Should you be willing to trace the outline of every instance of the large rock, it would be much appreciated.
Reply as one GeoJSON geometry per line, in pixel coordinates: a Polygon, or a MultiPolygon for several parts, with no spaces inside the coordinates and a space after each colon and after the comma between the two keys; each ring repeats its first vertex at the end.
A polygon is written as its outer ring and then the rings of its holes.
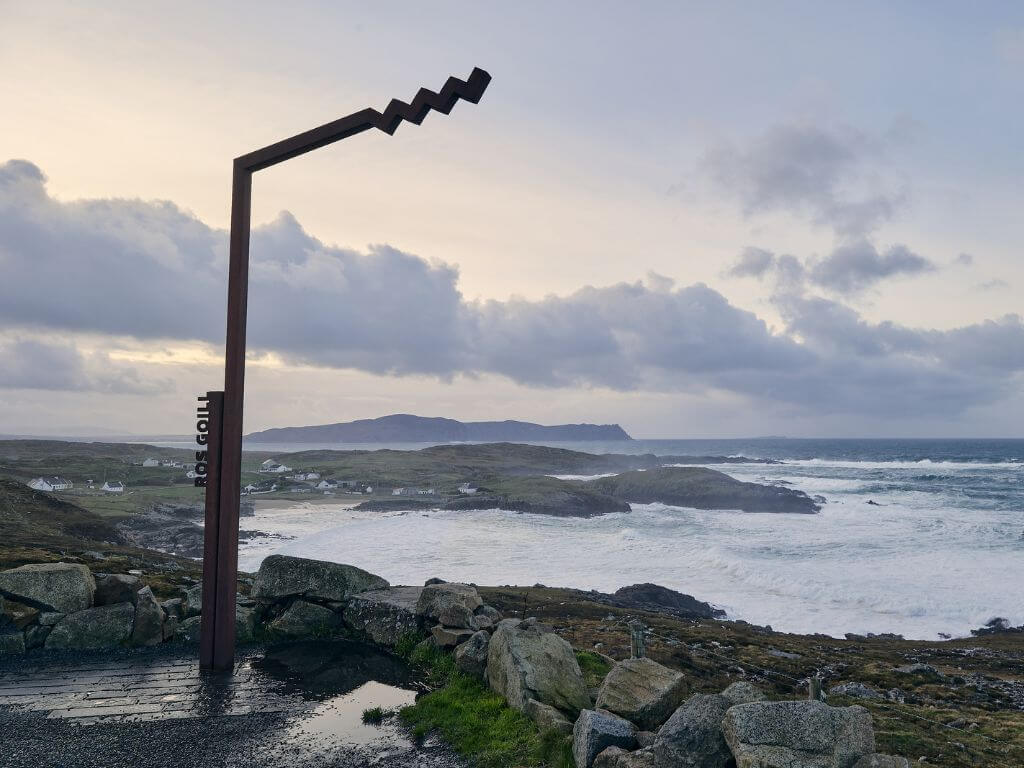
{"type": "Polygon", "coordinates": [[[469,628],[471,619],[475,610],[483,605],[482,601],[475,587],[459,583],[441,583],[428,585],[423,587],[416,606],[417,615],[438,621],[448,626],[469,628]]]}
{"type": "Polygon", "coordinates": [[[46,639],[51,631],[51,627],[40,625],[32,625],[25,630],[25,643],[26,649],[32,649],[44,646],[46,639]]]}
{"type": "Polygon", "coordinates": [[[766,695],[758,688],[749,682],[743,681],[738,681],[731,684],[723,690],[721,695],[727,699],[733,705],[763,701],[767,699],[766,695]]]}
{"type": "Polygon", "coordinates": [[[184,602],[183,607],[184,615],[180,618],[187,619],[200,615],[202,608],[202,583],[200,582],[182,590],[184,594],[184,602]]]}
{"type": "Polygon", "coordinates": [[[201,616],[194,616],[185,619],[178,624],[174,631],[174,640],[178,642],[191,643],[199,643],[201,632],[201,616]]]}
{"type": "Polygon", "coordinates": [[[854,768],[910,768],[911,764],[909,760],[905,757],[876,753],[872,753],[861,758],[854,764],[854,768]]]}
{"type": "Polygon", "coordinates": [[[547,632],[534,623],[526,622],[518,623],[502,621],[490,639],[488,652],[487,677],[490,688],[503,695],[511,707],[524,712],[527,700],[534,699],[553,706],[573,716],[583,709],[590,709],[591,701],[580,669],[570,644],[552,632],[547,632]]]}
{"type": "Polygon", "coordinates": [[[298,596],[325,602],[341,602],[356,594],[372,590],[385,589],[390,585],[385,579],[353,566],[281,555],[272,555],[263,560],[252,587],[252,597],[263,602],[273,602],[287,597],[298,596]]]}
{"type": "Polygon", "coordinates": [[[256,613],[253,608],[239,605],[236,604],[235,612],[236,614],[236,645],[243,645],[255,642],[255,634],[257,623],[256,613]]]}
{"type": "Polygon", "coordinates": [[[94,600],[96,606],[108,605],[125,602],[137,603],[139,589],[143,588],[144,584],[138,576],[127,574],[104,574],[96,577],[96,590],[94,600]]]}
{"type": "Polygon", "coordinates": [[[132,633],[135,609],[131,603],[125,602],[112,605],[96,607],[68,614],[54,626],[45,643],[46,649],[99,649],[113,647],[124,644],[128,641],[132,633]]]}
{"type": "Polygon", "coordinates": [[[66,563],[27,564],[18,568],[0,572],[0,595],[7,597],[43,610],[70,613],[87,609],[92,605],[96,587],[94,578],[87,567],[83,565],[66,563]]]}
{"type": "Polygon", "coordinates": [[[698,600],[692,596],[653,583],[641,583],[620,588],[614,593],[612,603],[627,608],[671,613],[684,618],[725,618],[725,612],[715,608],[708,603],[698,600]]]}
{"type": "Polygon", "coordinates": [[[648,658],[639,658],[620,661],[609,672],[600,688],[596,703],[596,708],[608,710],[629,720],[644,730],[654,730],[664,723],[683,700],[686,690],[685,678],[681,673],[670,669],[648,658]]]}
{"type": "Polygon", "coordinates": [[[488,651],[490,636],[487,631],[481,630],[473,634],[468,640],[457,647],[455,653],[455,664],[457,669],[465,674],[481,679],[486,679],[488,651]]]}
{"type": "Polygon", "coordinates": [[[874,736],[870,712],[859,706],[841,708],[831,707],[819,701],[785,701],[781,702],[762,702],[737,705],[728,710],[722,724],[724,736],[736,760],[737,768],[790,768],[795,765],[811,768],[852,768],[860,758],[875,752],[874,736]]]}
{"type": "Polygon", "coordinates": [[[139,646],[150,646],[162,643],[164,639],[163,627],[165,616],[163,609],[156,600],[149,585],[135,592],[135,612],[131,637],[132,644],[139,646]]]}
{"type": "Polygon", "coordinates": [[[446,627],[439,625],[435,625],[431,630],[431,634],[437,647],[444,649],[452,649],[464,643],[468,642],[475,633],[474,630],[462,628],[446,627]]]}
{"type": "Polygon", "coordinates": [[[724,695],[695,694],[676,710],[659,730],[654,745],[649,749],[657,759],[655,764],[659,766],[677,766],[681,768],[725,768],[732,765],[733,758],[722,732],[722,720],[732,704],[724,695]]]}
{"type": "Polygon", "coordinates": [[[526,704],[525,713],[537,726],[541,733],[551,731],[564,736],[570,735],[573,730],[573,724],[557,709],[549,705],[531,699],[526,704]]]}
{"type": "Polygon", "coordinates": [[[873,688],[860,682],[852,681],[833,686],[829,690],[830,695],[844,696],[853,698],[872,699],[884,699],[884,695],[873,688]]]}
{"type": "Polygon", "coordinates": [[[636,746],[635,732],[636,728],[632,723],[610,712],[585,709],[580,713],[573,728],[573,752],[576,768],[592,768],[596,756],[607,748],[613,746],[628,749],[636,746]]]}
{"type": "Polygon", "coordinates": [[[20,602],[0,597],[0,629],[13,627],[21,630],[34,622],[40,614],[39,609],[20,602]]]}
{"type": "Polygon", "coordinates": [[[7,654],[24,654],[26,650],[25,634],[22,631],[12,626],[5,628],[0,628],[0,655],[7,654]]]}
{"type": "Polygon", "coordinates": [[[273,632],[288,638],[326,637],[334,633],[340,623],[339,617],[330,609],[320,605],[302,600],[296,600],[279,616],[268,625],[273,632]]]}
{"type": "Polygon", "coordinates": [[[367,591],[354,596],[349,601],[343,613],[346,624],[353,629],[365,635],[373,642],[383,646],[394,647],[401,637],[409,633],[417,633],[420,629],[420,621],[416,614],[416,607],[422,588],[418,587],[391,587],[386,589],[367,591]]]}

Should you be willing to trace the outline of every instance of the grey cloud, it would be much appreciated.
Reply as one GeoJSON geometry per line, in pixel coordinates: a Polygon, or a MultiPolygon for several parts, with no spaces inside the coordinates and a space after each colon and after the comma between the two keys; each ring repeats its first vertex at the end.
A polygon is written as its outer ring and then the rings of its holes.
{"type": "Polygon", "coordinates": [[[980,283],[975,286],[977,290],[984,291],[998,290],[1008,288],[1009,284],[1004,280],[997,278],[980,283]]]}
{"type": "Polygon", "coordinates": [[[906,193],[878,180],[887,142],[867,135],[848,126],[824,127],[808,124],[788,124],[775,126],[741,147],[726,143],[709,151],[701,162],[702,171],[727,195],[736,199],[747,216],[763,213],[782,212],[809,218],[814,224],[831,227],[841,237],[864,236],[892,217],[905,198],[906,193]]]}
{"type": "Polygon", "coordinates": [[[171,385],[167,380],[145,380],[133,368],[112,363],[107,355],[100,353],[84,355],[71,343],[53,343],[30,339],[15,339],[0,343],[0,389],[29,389],[53,391],[88,391],[124,394],[154,394],[165,390],[171,385]]]}
{"type": "Polygon", "coordinates": [[[727,277],[763,277],[770,274],[775,276],[782,290],[800,289],[806,281],[828,290],[845,294],[857,293],[875,285],[887,278],[914,276],[936,271],[937,267],[932,261],[915,253],[901,243],[880,252],[874,244],[864,238],[838,245],[823,259],[801,259],[788,255],[775,256],[772,252],[759,248],[746,248],[726,272],[727,277]]]}
{"type": "Polygon", "coordinates": [[[825,288],[844,293],[860,291],[888,277],[912,275],[935,271],[936,267],[932,262],[900,244],[892,246],[880,253],[874,245],[866,240],[859,241],[838,246],[824,259],[815,263],[808,272],[811,281],[825,288]]]}
{"type": "Polygon", "coordinates": [[[973,265],[974,261],[974,256],[966,252],[962,252],[954,259],[954,263],[961,266],[969,266],[973,265]]]}
{"type": "MultiPolygon", "coordinates": [[[[497,374],[534,387],[604,387],[618,390],[687,391],[720,390],[810,413],[939,414],[996,401],[1022,382],[1024,335],[1019,317],[948,331],[935,331],[868,323],[849,307],[795,291],[777,297],[788,327],[780,333],[704,284],[676,288],[665,278],[579,290],[567,296],[469,302],[458,291],[458,270],[381,245],[360,252],[328,246],[307,234],[289,214],[253,232],[248,339],[253,353],[275,352],[287,361],[389,374],[438,376],[497,374]]],[[[169,203],[113,200],[60,203],[47,196],[41,172],[27,162],[0,165],[0,270],[19,279],[0,282],[0,323],[26,332],[87,331],[155,340],[166,338],[222,342],[226,236],[169,203]]],[[[747,256],[745,269],[755,272],[767,262],[777,275],[800,284],[812,278],[841,286],[869,284],[877,273],[900,274],[921,267],[913,253],[898,249],[806,265],[791,256],[747,256]]],[[[63,364],[64,387],[145,387],[148,383],[124,370],[104,383],[95,360],[75,368],[73,356],[63,364]]],[[[36,380],[43,351],[13,349],[6,356],[25,360],[7,376],[28,386],[36,380]]]]}
{"type": "Polygon", "coordinates": [[[760,278],[770,271],[776,264],[775,257],[772,252],[757,247],[749,247],[744,249],[730,268],[726,271],[726,275],[732,277],[753,277],[760,278]]]}

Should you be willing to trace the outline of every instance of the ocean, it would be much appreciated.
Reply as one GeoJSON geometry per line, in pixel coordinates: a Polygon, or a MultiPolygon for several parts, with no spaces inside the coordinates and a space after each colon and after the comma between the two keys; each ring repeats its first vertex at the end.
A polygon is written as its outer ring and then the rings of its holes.
{"type": "MultiPolygon", "coordinates": [[[[432,576],[478,583],[565,586],[606,591],[637,582],[655,582],[711,602],[736,618],[790,632],[830,634],[894,632],[916,640],[965,635],[997,615],[1024,625],[1024,440],[761,439],[741,440],[644,440],[604,443],[551,443],[562,447],[591,452],[740,456],[781,460],[777,465],[712,465],[739,480],[783,484],[827,499],[819,515],[795,515],[696,510],[659,504],[633,505],[631,512],[586,519],[559,518],[499,511],[359,513],[335,504],[259,505],[256,516],[242,519],[242,527],[275,534],[276,538],[255,539],[240,546],[239,567],[254,571],[266,555],[277,552],[355,564],[397,583],[417,584],[432,576]]],[[[296,446],[245,445],[248,450],[296,450],[296,446]]]]}

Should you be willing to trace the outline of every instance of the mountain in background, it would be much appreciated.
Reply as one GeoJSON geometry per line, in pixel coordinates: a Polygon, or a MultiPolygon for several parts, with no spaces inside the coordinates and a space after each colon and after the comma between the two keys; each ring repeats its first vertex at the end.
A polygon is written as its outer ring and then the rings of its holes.
{"type": "Polygon", "coordinates": [[[314,426],[275,428],[249,434],[244,439],[255,442],[280,443],[363,443],[448,442],[471,441],[478,442],[523,441],[600,441],[633,439],[618,425],[571,424],[547,426],[521,421],[461,422],[453,419],[424,417],[406,414],[396,414],[373,419],[366,419],[349,422],[314,426]]]}

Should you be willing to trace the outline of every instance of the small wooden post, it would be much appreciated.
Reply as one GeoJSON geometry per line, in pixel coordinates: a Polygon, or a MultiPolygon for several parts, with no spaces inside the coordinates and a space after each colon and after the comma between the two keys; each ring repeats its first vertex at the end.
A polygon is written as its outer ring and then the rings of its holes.
{"type": "Polygon", "coordinates": [[[631,640],[631,657],[636,659],[645,657],[645,625],[636,619],[629,624],[631,640]]]}
{"type": "Polygon", "coordinates": [[[822,688],[822,679],[817,676],[812,676],[809,680],[809,700],[816,701],[823,701],[824,699],[822,688]]]}

